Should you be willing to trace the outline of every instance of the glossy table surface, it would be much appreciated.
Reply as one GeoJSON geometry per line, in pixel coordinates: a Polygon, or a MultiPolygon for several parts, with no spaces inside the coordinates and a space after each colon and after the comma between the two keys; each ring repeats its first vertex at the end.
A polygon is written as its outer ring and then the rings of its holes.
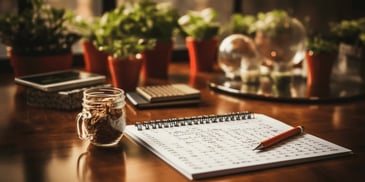
{"type": "MultiPolygon", "coordinates": [[[[12,74],[0,73],[0,181],[152,181],[189,181],[185,177],[153,154],[127,137],[122,138],[119,147],[106,150],[94,147],[89,142],[80,140],[77,136],[75,125],[75,118],[79,110],[67,111],[40,108],[28,106],[24,97],[14,83],[12,74]]],[[[201,105],[137,110],[127,103],[126,110],[128,124],[133,124],[138,121],[142,121],[175,117],[215,114],[244,111],[251,111],[268,115],[291,125],[303,125],[307,132],[353,150],[354,155],[350,156],[257,171],[206,179],[201,181],[362,181],[365,176],[365,99],[361,98],[339,102],[321,103],[303,103],[272,101],[251,98],[237,97],[214,91],[209,89],[208,82],[222,72],[203,73],[193,76],[189,75],[188,64],[178,62],[171,65],[169,69],[169,78],[165,80],[152,80],[142,81],[141,84],[186,83],[202,91],[202,100],[201,105]]]]}

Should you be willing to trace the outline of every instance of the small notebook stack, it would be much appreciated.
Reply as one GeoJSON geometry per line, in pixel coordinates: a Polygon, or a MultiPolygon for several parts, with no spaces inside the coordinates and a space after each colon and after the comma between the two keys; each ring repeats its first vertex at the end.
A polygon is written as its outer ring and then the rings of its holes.
{"type": "Polygon", "coordinates": [[[166,84],[168,85],[147,86],[143,86],[137,87],[135,92],[128,92],[126,95],[128,99],[135,107],[140,108],[162,107],[163,106],[174,106],[192,104],[196,104],[200,103],[200,91],[194,88],[193,88],[186,84],[166,84]]]}
{"type": "Polygon", "coordinates": [[[27,86],[26,95],[27,104],[33,106],[45,108],[68,110],[72,110],[81,108],[81,104],[84,90],[92,87],[111,86],[105,83],[107,78],[103,75],[86,72],[78,70],[63,70],[65,71],[60,71],[16,77],[14,80],[17,85],[27,86]]]}

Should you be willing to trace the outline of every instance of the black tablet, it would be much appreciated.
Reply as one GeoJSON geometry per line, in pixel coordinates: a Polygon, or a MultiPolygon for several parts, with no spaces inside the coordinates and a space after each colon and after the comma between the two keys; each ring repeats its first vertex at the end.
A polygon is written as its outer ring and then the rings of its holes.
{"type": "Polygon", "coordinates": [[[65,71],[60,71],[44,73],[17,77],[14,79],[16,84],[30,87],[49,92],[65,90],[70,89],[83,87],[93,85],[102,84],[106,82],[106,77],[103,75],[76,70],[63,70],[65,71]]]}

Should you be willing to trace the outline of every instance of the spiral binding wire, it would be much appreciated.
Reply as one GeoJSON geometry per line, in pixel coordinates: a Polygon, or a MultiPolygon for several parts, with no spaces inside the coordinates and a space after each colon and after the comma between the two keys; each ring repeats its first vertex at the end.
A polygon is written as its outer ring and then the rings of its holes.
{"type": "Polygon", "coordinates": [[[140,122],[136,122],[135,126],[136,126],[138,130],[143,130],[143,128],[147,130],[150,129],[156,129],[167,128],[184,126],[189,125],[207,124],[212,123],[225,122],[241,120],[252,119],[255,117],[253,112],[246,111],[244,112],[237,112],[224,114],[216,115],[205,115],[188,117],[174,118],[165,119],[140,122]]]}

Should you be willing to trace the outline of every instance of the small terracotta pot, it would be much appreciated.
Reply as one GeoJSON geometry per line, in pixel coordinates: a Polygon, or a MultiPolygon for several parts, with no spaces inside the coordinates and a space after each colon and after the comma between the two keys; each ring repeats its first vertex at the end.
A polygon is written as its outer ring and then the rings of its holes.
{"type": "Polygon", "coordinates": [[[81,43],[84,51],[85,69],[85,70],[89,72],[96,73],[104,75],[108,74],[108,62],[107,64],[108,55],[107,53],[97,50],[97,49],[91,41],[85,41],[81,43]]]}
{"type": "Polygon", "coordinates": [[[186,45],[189,53],[190,67],[190,74],[195,74],[199,72],[209,72],[213,71],[214,65],[217,59],[218,39],[215,38],[198,41],[191,37],[187,37],[185,41],[186,41],[186,45]]]}
{"type": "Polygon", "coordinates": [[[8,53],[8,54],[10,58],[11,64],[13,68],[15,77],[27,75],[32,74],[43,73],[47,72],[63,70],[70,69],[72,66],[73,59],[73,55],[72,52],[67,53],[58,55],[36,56],[20,56],[15,54],[14,55],[10,49],[8,53]]]}
{"type": "Polygon", "coordinates": [[[134,91],[136,88],[139,82],[140,74],[142,65],[143,57],[140,58],[126,59],[115,58],[111,56],[108,56],[108,64],[112,81],[113,86],[116,87],[120,88],[127,92],[128,91],[134,91]]]}
{"type": "Polygon", "coordinates": [[[314,53],[310,51],[306,52],[307,73],[307,85],[328,85],[330,82],[332,72],[332,68],[335,60],[337,57],[337,53],[314,53]]]}
{"type": "Polygon", "coordinates": [[[155,47],[151,50],[147,50],[143,53],[145,58],[144,63],[142,69],[142,74],[144,78],[144,79],[151,78],[155,78],[166,79],[168,76],[168,67],[171,59],[173,46],[173,42],[172,41],[165,43],[166,42],[157,41],[155,47]]]}

